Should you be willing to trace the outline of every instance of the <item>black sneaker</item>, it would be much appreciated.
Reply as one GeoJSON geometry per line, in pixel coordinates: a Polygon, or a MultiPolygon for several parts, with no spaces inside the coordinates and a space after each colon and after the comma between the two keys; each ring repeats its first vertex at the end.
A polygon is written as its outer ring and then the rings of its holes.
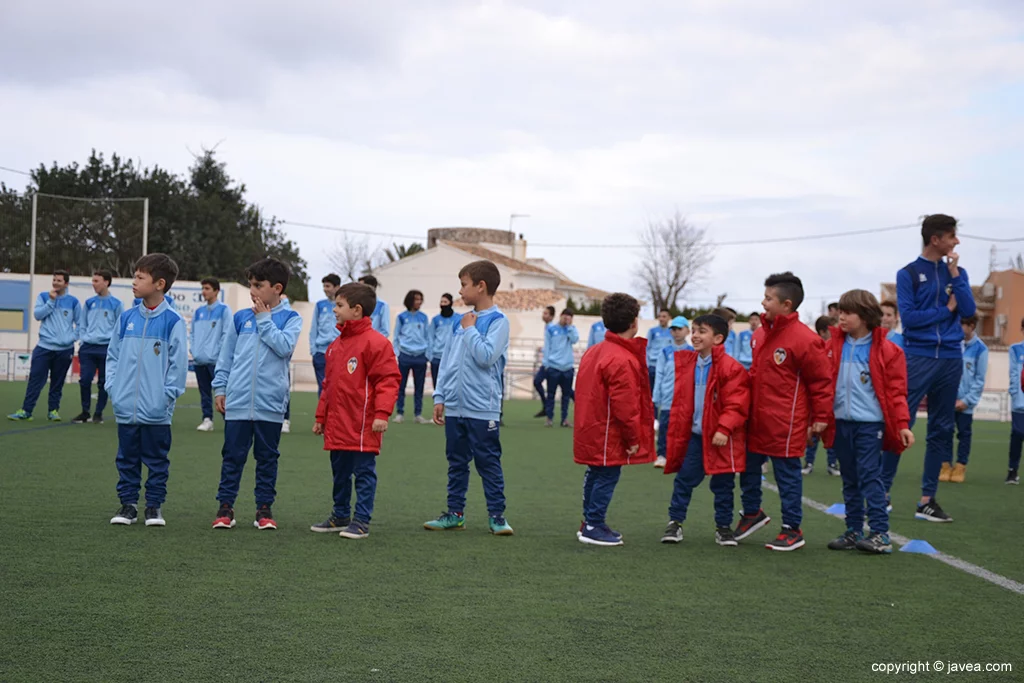
{"type": "Polygon", "coordinates": [[[546,411],[543,407],[540,411],[533,416],[535,418],[542,418],[546,417],[546,411]]]}
{"type": "Polygon", "coordinates": [[[735,537],[734,533],[730,527],[720,527],[716,529],[715,538],[716,543],[721,546],[730,547],[738,546],[738,542],[735,537]]]}
{"type": "Polygon", "coordinates": [[[1008,471],[1007,477],[1004,483],[1008,485],[1020,485],[1020,478],[1017,469],[1013,469],[1008,471]]]}
{"type": "Polygon", "coordinates": [[[662,543],[680,543],[683,539],[683,532],[681,523],[673,520],[669,522],[664,531],[661,540],[662,543]]]}
{"type": "Polygon", "coordinates": [[[827,472],[829,476],[833,476],[837,477],[841,476],[840,466],[837,462],[832,464],[828,464],[827,468],[827,472]]]}
{"type": "Polygon", "coordinates": [[[763,509],[752,515],[742,514],[735,530],[735,540],[742,540],[767,525],[772,520],[764,513],[763,509]]]}
{"type": "Polygon", "coordinates": [[[875,554],[888,554],[892,553],[892,547],[890,538],[887,533],[880,533],[874,532],[856,543],[856,548],[862,551],[875,554]]]}
{"type": "Polygon", "coordinates": [[[322,522],[311,526],[310,530],[314,532],[324,533],[329,532],[339,532],[349,526],[351,522],[351,517],[338,517],[332,514],[329,518],[322,522]]]}
{"type": "Polygon", "coordinates": [[[90,414],[86,411],[73,418],[71,421],[74,424],[81,424],[86,423],[90,421],[90,414]]]}
{"type": "Polygon", "coordinates": [[[97,424],[104,424],[104,420],[102,414],[98,413],[94,415],[92,419],[92,423],[97,424]]]}
{"type": "Polygon", "coordinates": [[[938,523],[948,523],[953,521],[953,518],[946,514],[939,505],[936,499],[932,497],[929,502],[918,505],[915,517],[917,519],[938,523]]]}
{"type": "Polygon", "coordinates": [[[128,525],[134,524],[137,521],[138,517],[137,505],[131,504],[123,504],[115,515],[110,521],[111,524],[128,525]]]}
{"type": "Polygon", "coordinates": [[[146,526],[165,526],[166,522],[162,516],[160,507],[145,507],[144,515],[146,526]]]}
{"type": "Polygon", "coordinates": [[[861,532],[856,529],[848,528],[842,535],[829,542],[827,548],[834,550],[852,550],[857,548],[858,542],[862,540],[863,536],[861,532]]]}

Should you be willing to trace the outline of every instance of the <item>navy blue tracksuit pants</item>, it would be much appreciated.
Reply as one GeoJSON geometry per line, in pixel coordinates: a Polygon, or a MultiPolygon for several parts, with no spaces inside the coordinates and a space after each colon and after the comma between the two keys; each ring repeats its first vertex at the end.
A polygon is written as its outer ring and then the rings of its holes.
{"type": "Polygon", "coordinates": [[[473,462],[482,481],[489,516],[501,516],[505,510],[504,482],[501,461],[500,426],[498,420],[487,420],[448,416],[445,420],[446,456],[448,463],[448,511],[455,513],[464,513],[470,477],[470,463],[473,462]]]}
{"type": "Polygon", "coordinates": [[[166,499],[166,485],[169,474],[169,451],[171,447],[171,425],[118,424],[118,449],[116,457],[116,463],[119,479],[116,489],[119,499],[123,505],[138,503],[141,484],[142,466],[145,465],[148,470],[146,482],[146,506],[151,507],[160,507],[166,499]]]}
{"type": "MultiPolygon", "coordinates": [[[[908,401],[911,428],[916,420],[916,413],[922,399],[928,397],[928,415],[927,436],[921,487],[922,497],[930,498],[936,495],[941,464],[952,460],[955,419],[955,404],[963,368],[962,359],[939,359],[907,355],[908,401]]],[[[907,455],[899,456],[886,452],[883,465],[883,477],[886,491],[890,490],[901,458],[907,455]]]]}
{"type": "Polygon", "coordinates": [[[56,350],[49,350],[37,345],[32,352],[28,384],[22,409],[31,416],[41,392],[49,377],[50,387],[48,398],[48,411],[54,411],[59,410],[62,396],[62,392],[68,370],[72,363],[74,349],[56,350]]]}
{"type": "Polygon", "coordinates": [[[546,371],[547,387],[547,394],[545,398],[545,410],[547,419],[554,420],[554,411],[556,390],[561,390],[561,422],[567,422],[570,403],[574,397],[573,384],[574,371],[572,368],[565,370],[560,370],[548,367],[546,371]]]}
{"type": "Polygon", "coordinates": [[[222,468],[217,500],[233,507],[238,494],[243,470],[251,447],[256,462],[255,483],[255,500],[257,508],[263,505],[273,505],[276,495],[275,487],[278,469],[279,447],[282,425],[278,422],[238,420],[227,420],[225,424],[225,438],[222,453],[222,468]]]}
{"type": "Polygon", "coordinates": [[[795,529],[799,528],[802,521],[802,486],[803,480],[799,458],[778,457],[748,452],[745,472],[740,474],[741,497],[744,514],[756,514],[762,507],[761,465],[770,458],[776,482],[780,495],[783,524],[795,529]]]}
{"type": "Polygon", "coordinates": [[[542,365],[535,374],[533,380],[533,386],[539,397],[546,409],[547,393],[545,389],[545,382],[547,379],[547,368],[542,365]]]}
{"type": "MultiPolygon", "coordinates": [[[[962,411],[954,412],[957,441],[956,458],[958,464],[967,465],[971,450],[973,430],[973,414],[962,411]]],[[[952,462],[952,451],[949,459],[944,462],[952,462]]]]}
{"type": "Polygon", "coordinates": [[[330,455],[333,477],[333,496],[334,502],[333,515],[338,518],[349,518],[351,514],[352,480],[355,479],[356,499],[354,519],[369,525],[372,516],[377,482],[375,464],[376,454],[352,451],[331,451],[330,455]]]}
{"type": "Polygon", "coordinates": [[[889,533],[889,521],[885,491],[882,478],[882,438],[884,423],[837,420],[834,446],[840,465],[843,487],[846,527],[861,532],[865,518],[865,506],[871,532],[889,533]]]}
{"type": "Polygon", "coordinates": [[[312,359],[312,363],[318,389],[318,398],[322,391],[322,386],[324,381],[326,369],[326,354],[321,352],[313,354],[312,359]]]}
{"type": "Polygon", "coordinates": [[[398,415],[404,415],[407,385],[409,373],[413,375],[414,387],[414,416],[422,416],[423,400],[427,363],[426,355],[412,356],[403,353],[399,355],[398,361],[401,379],[397,404],[397,411],[398,415]]]}
{"type": "Polygon", "coordinates": [[[667,441],[668,429],[670,418],[670,410],[661,410],[658,416],[659,430],[658,430],[656,446],[656,455],[659,457],[666,457],[667,449],[667,441]]]}
{"type": "Polygon", "coordinates": [[[584,474],[583,489],[583,513],[584,519],[588,525],[597,526],[605,523],[608,509],[616,486],[619,480],[621,472],[621,466],[588,466],[584,474]]]}
{"type": "Polygon", "coordinates": [[[1011,432],[1009,450],[1008,468],[1015,471],[1019,469],[1022,455],[1022,450],[1024,450],[1024,412],[1011,412],[1011,432]]]}
{"type": "Polygon", "coordinates": [[[108,402],[108,397],[105,388],[105,370],[108,345],[102,345],[83,343],[79,349],[80,371],[80,383],[82,411],[86,414],[90,413],[92,382],[98,371],[98,398],[94,415],[101,416],[108,402]]]}
{"type": "Polygon", "coordinates": [[[436,389],[438,385],[440,368],[441,362],[441,358],[435,358],[430,360],[430,365],[432,384],[433,388],[436,389]]]}
{"type": "Polygon", "coordinates": [[[202,415],[204,419],[213,419],[213,405],[212,382],[215,376],[216,365],[205,365],[195,364],[194,370],[198,385],[201,402],[202,415]]]}
{"type": "MultiPolygon", "coordinates": [[[[688,446],[681,468],[674,478],[673,492],[669,508],[669,519],[679,522],[685,521],[693,490],[698,487],[705,477],[702,437],[700,434],[692,434],[688,446]]],[[[714,497],[715,522],[717,527],[731,528],[734,508],[734,474],[711,474],[710,488],[714,497]]]]}
{"type": "MultiPolygon", "coordinates": [[[[809,465],[813,465],[816,459],[816,455],[820,441],[820,435],[814,435],[810,444],[805,451],[805,462],[809,465]]],[[[836,453],[834,448],[826,448],[827,466],[833,466],[837,461],[836,453]]]]}

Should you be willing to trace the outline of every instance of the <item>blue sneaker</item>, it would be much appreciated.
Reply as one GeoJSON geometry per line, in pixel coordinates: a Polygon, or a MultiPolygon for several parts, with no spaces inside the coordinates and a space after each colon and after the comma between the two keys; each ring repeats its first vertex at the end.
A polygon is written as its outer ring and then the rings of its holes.
{"type": "Polygon", "coordinates": [[[514,534],[513,528],[509,525],[504,517],[499,515],[500,516],[490,516],[489,523],[490,533],[495,535],[510,536],[514,534]]]}
{"type": "Polygon", "coordinates": [[[892,547],[889,535],[888,533],[873,532],[868,536],[860,540],[856,544],[856,548],[864,552],[876,554],[888,554],[892,553],[892,547]]]}
{"type": "Polygon", "coordinates": [[[425,522],[423,526],[427,530],[433,531],[456,530],[465,530],[465,524],[464,515],[461,513],[448,512],[442,512],[437,519],[425,522]]]}
{"type": "MultiPolygon", "coordinates": [[[[581,524],[579,529],[576,533],[577,538],[580,538],[586,526],[586,522],[581,520],[581,524]]],[[[614,530],[610,530],[612,534],[621,539],[623,534],[614,530]]]]}
{"type": "Polygon", "coordinates": [[[17,421],[30,421],[34,418],[31,415],[22,409],[20,409],[14,413],[8,415],[7,418],[8,420],[17,421]]]}
{"type": "Polygon", "coordinates": [[[619,546],[623,545],[622,538],[609,528],[605,523],[596,525],[585,524],[578,538],[581,543],[601,546],[619,546]]]}

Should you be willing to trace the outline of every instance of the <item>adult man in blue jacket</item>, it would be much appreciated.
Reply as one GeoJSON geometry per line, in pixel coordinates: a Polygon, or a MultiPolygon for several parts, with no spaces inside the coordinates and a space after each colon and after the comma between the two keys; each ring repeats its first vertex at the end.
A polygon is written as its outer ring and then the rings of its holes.
{"type": "Polygon", "coordinates": [[[86,301],[82,311],[79,335],[81,343],[78,352],[80,367],[80,390],[82,413],[72,420],[73,423],[85,423],[91,421],[98,424],[103,424],[103,412],[107,404],[108,396],[105,388],[106,370],[106,362],[108,347],[124,309],[120,300],[109,292],[113,274],[106,270],[97,270],[92,277],[92,285],[96,295],[86,301]],[[95,412],[90,419],[92,383],[97,371],[99,375],[97,400],[95,412]]]}
{"type": "MultiPolygon", "coordinates": [[[[928,432],[922,479],[922,494],[914,517],[931,522],[953,522],[952,518],[938,505],[936,495],[942,462],[952,458],[956,400],[962,372],[962,345],[964,334],[959,320],[975,315],[976,307],[966,270],[959,267],[959,254],[954,250],[958,244],[956,219],[943,213],[926,216],[922,224],[923,251],[921,256],[897,272],[897,301],[903,325],[903,336],[908,372],[908,402],[912,424],[921,399],[928,396],[928,432]]],[[[886,454],[883,472],[887,492],[891,486],[899,460],[898,456],[886,454]]]]}

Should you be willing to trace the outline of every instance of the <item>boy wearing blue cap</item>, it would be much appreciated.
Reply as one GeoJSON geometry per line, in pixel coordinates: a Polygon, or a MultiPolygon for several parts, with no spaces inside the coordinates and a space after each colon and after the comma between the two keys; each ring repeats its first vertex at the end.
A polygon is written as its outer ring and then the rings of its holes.
{"type": "Polygon", "coordinates": [[[661,349],[657,360],[654,393],[654,403],[657,411],[659,426],[657,441],[657,457],[653,465],[657,468],[664,468],[666,464],[666,456],[669,416],[673,401],[675,373],[675,353],[685,350],[694,350],[688,340],[690,330],[689,321],[683,316],[677,316],[671,320],[669,328],[672,336],[672,345],[661,349]]]}

